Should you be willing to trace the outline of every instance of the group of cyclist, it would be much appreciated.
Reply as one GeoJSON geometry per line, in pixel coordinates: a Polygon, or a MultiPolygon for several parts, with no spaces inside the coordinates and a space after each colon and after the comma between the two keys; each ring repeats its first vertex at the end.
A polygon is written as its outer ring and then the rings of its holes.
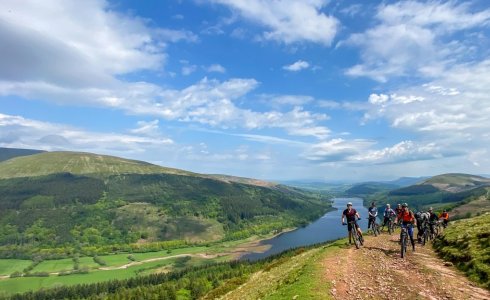
{"type": "MultiPolygon", "coordinates": [[[[402,228],[406,228],[409,236],[413,251],[415,251],[415,243],[413,233],[414,226],[417,226],[418,231],[417,236],[417,241],[420,243],[425,230],[429,229],[431,234],[434,234],[436,225],[441,218],[442,220],[442,224],[445,228],[449,221],[449,214],[445,209],[439,216],[434,212],[431,206],[427,212],[418,211],[417,214],[410,210],[407,203],[397,204],[396,208],[392,209],[390,204],[386,204],[383,214],[383,221],[381,230],[384,230],[385,226],[390,226],[390,223],[397,224],[402,228]]],[[[362,232],[357,222],[360,218],[360,214],[354,209],[352,203],[349,202],[342,215],[342,224],[345,224],[345,219],[347,221],[349,236],[349,244],[352,244],[351,228],[355,226],[359,235],[362,240],[362,232]]],[[[378,210],[375,203],[373,201],[368,209],[368,229],[374,230],[374,226],[378,215],[378,210]]]]}

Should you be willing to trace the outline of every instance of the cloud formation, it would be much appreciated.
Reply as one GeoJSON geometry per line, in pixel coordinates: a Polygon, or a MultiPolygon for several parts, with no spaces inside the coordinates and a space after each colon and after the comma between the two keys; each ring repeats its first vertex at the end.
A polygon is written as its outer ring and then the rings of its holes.
{"type": "Polygon", "coordinates": [[[66,125],[27,119],[20,116],[9,115],[0,113],[0,146],[4,147],[23,148],[33,148],[45,150],[59,150],[90,151],[101,153],[120,153],[126,155],[129,153],[141,152],[150,147],[164,147],[174,144],[173,140],[165,137],[155,131],[155,123],[140,123],[138,129],[132,130],[130,134],[108,133],[88,131],[81,129],[71,127],[66,125]]]}
{"type": "Polygon", "coordinates": [[[471,28],[480,27],[488,27],[490,23],[490,9],[478,11],[473,11],[469,3],[459,3],[455,1],[442,2],[438,1],[421,2],[417,1],[402,1],[392,4],[381,4],[378,8],[375,17],[378,24],[364,32],[353,34],[340,45],[350,45],[360,47],[362,63],[354,65],[345,72],[349,76],[366,76],[381,82],[386,82],[392,77],[402,76],[406,77],[415,76],[433,77],[445,71],[446,67],[456,61],[467,61],[468,57],[477,55],[474,46],[480,44],[479,38],[469,36],[463,41],[455,39],[454,35],[471,28]]]}
{"type": "Polygon", "coordinates": [[[283,66],[283,69],[289,71],[296,72],[301,70],[306,69],[310,67],[310,65],[308,62],[301,60],[299,60],[290,65],[283,66]]]}
{"type": "Polygon", "coordinates": [[[226,5],[243,17],[269,29],[262,34],[262,38],[266,40],[275,40],[287,44],[291,44],[301,42],[310,42],[330,46],[337,32],[339,26],[339,22],[335,17],[327,15],[320,10],[329,2],[325,0],[279,0],[275,1],[261,0],[212,0],[212,2],[226,5]]]}

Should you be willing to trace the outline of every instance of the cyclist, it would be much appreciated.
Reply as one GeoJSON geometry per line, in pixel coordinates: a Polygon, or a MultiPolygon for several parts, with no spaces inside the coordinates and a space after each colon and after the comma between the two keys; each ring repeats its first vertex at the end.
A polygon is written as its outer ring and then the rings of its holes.
{"type": "Polygon", "coordinates": [[[440,220],[442,217],[443,222],[444,223],[442,223],[444,227],[448,227],[447,226],[449,219],[449,215],[447,211],[448,210],[444,210],[439,216],[440,220]]]}
{"type": "Polygon", "coordinates": [[[395,211],[396,215],[400,214],[402,210],[402,206],[401,204],[397,204],[397,208],[396,206],[395,211]]]}
{"type": "Polygon", "coordinates": [[[345,224],[345,219],[347,219],[348,228],[349,236],[349,244],[353,243],[352,242],[352,238],[351,234],[352,224],[355,226],[361,238],[361,240],[363,239],[362,235],[362,231],[357,223],[357,219],[360,219],[360,216],[358,212],[352,207],[352,203],[348,201],[347,206],[347,208],[343,211],[342,218],[342,224],[345,224]]]}
{"type": "Polygon", "coordinates": [[[388,222],[392,217],[396,216],[396,214],[394,210],[392,209],[391,208],[390,204],[387,204],[383,214],[384,218],[383,222],[382,229],[383,230],[385,226],[386,226],[388,222]]]}
{"type": "Polygon", "coordinates": [[[439,219],[439,217],[433,212],[433,208],[431,207],[430,207],[428,212],[429,214],[429,226],[431,234],[434,234],[435,232],[435,230],[434,229],[436,224],[439,219]]]}
{"type": "Polygon", "coordinates": [[[397,219],[394,221],[401,221],[401,224],[402,228],[407,228],[407,231],[409,235],[412,246],[412,250],[415,251],[415,245],[413,235],[413,225],[416,225],[416,221],[413,212],[409,210],[408,205],[407,203],[403,203],[402,206],[402,211],[397,215],[397,219]]]}
{"type": "Polygon", "coordinates": [[[370,207],[368,209],[368,216],[369,214],[368,221],[368,231],[370,227],[373,232],[374,230],[374,224],[376,221],[376,220],[378,213],[377,206],[376,208],[375,202],[372,202],[370,207]]]}

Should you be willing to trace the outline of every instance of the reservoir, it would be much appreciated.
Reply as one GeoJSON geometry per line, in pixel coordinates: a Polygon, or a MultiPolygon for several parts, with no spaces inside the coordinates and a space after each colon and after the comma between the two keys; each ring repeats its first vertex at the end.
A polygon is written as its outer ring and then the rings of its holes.
{"type": "Polygon", "coordinates": [[[260,242],[260,246],[266,246],[267,250],[263,252],[254,252],[243,255],[241,259],[257,260],[263,258],[279,253],[288,249],[302,246],[306,246],[331,240],[342,238],[347,236],[347,226],[341,225],[341,215],[348,202],[352,202],[354,207],[361,216],[361,220],[357,222],[365,233],[368,221],[368,211],[363,205],[363,200],[360,198],[333,198],[333,207],[337,209],[327,213],[317,220],[305,227],[299,228],[289,232],[286,232],[268,240],[264,240],[260,242]]]}

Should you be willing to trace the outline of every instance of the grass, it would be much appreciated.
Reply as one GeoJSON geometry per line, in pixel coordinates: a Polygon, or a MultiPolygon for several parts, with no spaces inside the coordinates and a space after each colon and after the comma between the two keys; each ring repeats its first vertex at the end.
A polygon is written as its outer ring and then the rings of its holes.
{"type": "Polygon", "coordinates": [[[74,266],[74,261],[70,258],[66,258],[68,259],[51,260],[47,260],[43,261],[32,270],[32,272],[57,272],[65,270],[73,270],[74,266]]]}
{"type": "Polygon", "coordinates": [[[0,259],[0,275],[9,275],[15,272],[22,272],[22,270],[32,264],[31,260],[8,259],[7,259],[0,259]]]}
{"type": "Polygon", "coordinates": [[[434,247],[441,257],[454,263],[458,268],[466,273],[470,279],[478,283],[484,287],[490,290],[490,229],[488,225],[490,224],[490,212],[478,217],[451,222],[445,231],[443,236],[434,242],[434,247]]]}

